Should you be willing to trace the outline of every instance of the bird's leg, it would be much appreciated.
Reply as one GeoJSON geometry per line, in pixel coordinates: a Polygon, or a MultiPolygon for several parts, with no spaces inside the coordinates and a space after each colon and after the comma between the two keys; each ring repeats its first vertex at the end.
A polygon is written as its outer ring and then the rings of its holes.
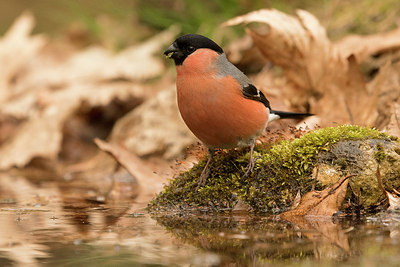
{"type": "Polygon", "coordinates": [[[208,148],[208,159],[204,168],[200,176],[199,182],[197,188],[195,189],[199,189],[200,186],[205,185],[205,184],[210,172],[209,167],[209,165],[212,160],[214,156],[215,150],[212,148],[208,148]]]}
{"type": "Polygon", "coordinates": [[[244,177],[248,176],[253,170],[255,165],[255,162],[258,158],[259,157],[253,158],[254,149],[256,140],[254,139],[251,144],[250,146],[250,150],[249,163],[245,170],[245,172],[244,177]]]}

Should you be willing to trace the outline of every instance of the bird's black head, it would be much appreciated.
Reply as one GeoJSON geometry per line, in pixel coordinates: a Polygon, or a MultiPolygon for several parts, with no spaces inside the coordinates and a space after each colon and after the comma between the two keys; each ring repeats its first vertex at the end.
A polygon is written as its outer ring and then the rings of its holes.
{"type": "Polygon", "coordinates": [[[176,65],[181,65],[187,57],[198,49],[203,48],[207,48],[215,51],[220,54],[224,53],[223,52],[222,48],[215,43],[215,42],[208,38],[201,35],[195,34],[186,34],[176,39],[167,50],[164,51],[164,55],[170,58],[174,59],[176,65]]]}

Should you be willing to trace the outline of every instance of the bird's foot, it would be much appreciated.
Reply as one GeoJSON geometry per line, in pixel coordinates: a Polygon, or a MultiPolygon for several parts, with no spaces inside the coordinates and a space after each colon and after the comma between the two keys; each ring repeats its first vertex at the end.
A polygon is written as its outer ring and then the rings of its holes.
{"type": "Polygon", "coordinates": [[[210,172],[210,168],[209,167],[210,163],[212,160],[214,156],[214,150],[213,148],[209,148],[208,150],[209,156],[205,166],[199,178],[199,180],[198,184],[196,188],[196,192],[201,186],[205,185],[205,184],[210,172]]]}
{"type": "Polygon", "coordinates": [[[247,177],[253,170],[255,166],[256,160],[260,158],[260,156],[257,156],[253,158],[252,157],[250,158],[248,166],[245,168],[245,172],[243,176],[243,177],[247,177]]]}
{"type": "Polygon", "coordinates": [[[197,191],[200,187],[205,185],[210,172],[209,167],[206,165],[201,174],[199,178],[198,184],[196,188],[197,191]]]}

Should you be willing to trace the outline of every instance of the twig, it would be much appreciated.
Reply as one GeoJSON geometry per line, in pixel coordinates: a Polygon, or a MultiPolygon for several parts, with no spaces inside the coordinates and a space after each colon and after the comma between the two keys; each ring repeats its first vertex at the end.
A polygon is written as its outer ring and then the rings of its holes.
{"type": "Polygon", "coordinates": [[[378,163],[376,174],[378,185],[378,186],[382,191],[386,196],[387,194],[387,193],[383,186],[382,180],[381,178],[379,165],[378,163]]]}
{"type": "Polygon", "coordinates": [[[353,174],[352,174],[350,175],[349,175],[344,178],[343,179],[336,187],[331,189],[328,194],[328,196],[331,194],[333,194],[345,181],[352,177],[357,176],[353,174]]]}

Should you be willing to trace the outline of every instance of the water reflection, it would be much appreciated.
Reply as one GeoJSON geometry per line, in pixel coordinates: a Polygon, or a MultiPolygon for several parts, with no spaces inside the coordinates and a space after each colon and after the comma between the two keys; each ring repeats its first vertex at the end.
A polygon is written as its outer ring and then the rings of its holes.
{"type": "Polygon", "coordinates": [[[9,177],[3,176],[0,183],[0,266],[14,265],[19,266],[93,266],[153,265],[166,266],[174,265],[215,266],[247,266],[296,265],[319,266],[322,262],[326,265],[341,265],[368,266],[380,264],[396,266],[400,260],[400,215],[395,213],[385,213],[363,217],[363,219],[347,218],[326,219],[316,218],[293,218],[290,222],[269,216],[192,214],[179,213],[173,214],[147,214],[143,208],[146,203],[136,203],[130,199],[122,200],[109,204],[84,198],[84,189],[69,190],[68,195],[56,182],[33,184],[20,177],[9,177]],[[71,191],[76,195],[71,198],[71,191]]]}
{"type": "Polygon", "coordinates": [[[239,265],[247,265],[255,262],[260,263],[264,262],[279,263],[301,259],[314,258],[318,259],[339,260],[347,259],[351,254],[347,236],[341,225],[328,220],[303,220],[293,223],[269,217],[239,216],[228,217],[214,216],[191,216],[165,215],[155,218],[169,231],[173,233],[183,241],[188,242],[196,246],[223,255],[239,265]]]}
{"type": "Polygon", "coordinates": [[[217,216],[203,215],[167,214],[153,217],[170,232],[179,238],[182,242],[186,242],[221,256],[225,264],[237,266],[284,265],[297,264],[311,266],[318,266],[322,263],[334,266],[340,265],[371,266],[382,263],[397,266],[400,261],[400,243],[399,228],[400,214],[392,213],[382,213],[370,217],[356,218],[328,218],[305,217],[295,218],[291,221],[284,221],[272,216],[261,217],[253,216],[217,216]]]}

